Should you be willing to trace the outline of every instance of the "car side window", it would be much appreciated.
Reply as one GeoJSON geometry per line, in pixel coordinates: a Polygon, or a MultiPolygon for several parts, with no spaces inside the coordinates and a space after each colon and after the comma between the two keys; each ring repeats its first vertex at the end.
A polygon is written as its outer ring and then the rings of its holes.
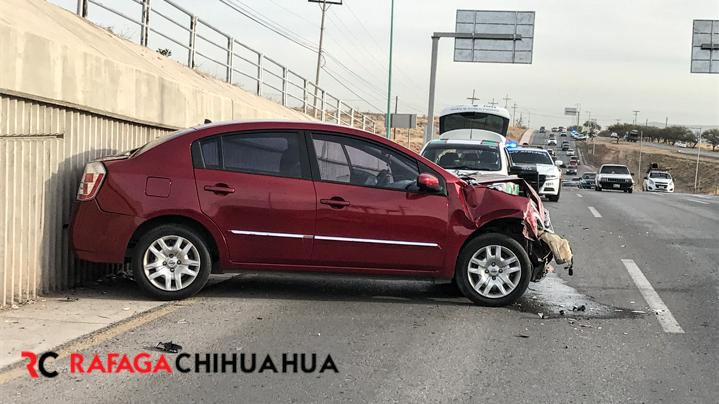
{"type": "Polygon", "coordinates": [[[386,147],[372,142],[341,135],[313,134],[312,138],[319,174],[321,180],[346,183],[354,185],[403,190],[407,189],[414,184],[419,173],[419,169],[416,161],[386,147]]]}
{"type": "Polygon", "coordinates": [[[302,151],[300,145],[302,140],[299,133],[283,133],[263,132],[261,133],[241,133],[221,136],[221,141],[223,169],[233,171],[297,178],[302,178],[302,151]]]}
{"type": "Polygon", "coordinates": [[[192,144],[192,151],[193,165],[197,168],[201,168],[234,171],[254,174],[269,175],[294,178],[310,178],[309,169],[304,143],[304,138],[302,134],[295,132],[253,132],[220,135],[199,140],[192,144]]]}

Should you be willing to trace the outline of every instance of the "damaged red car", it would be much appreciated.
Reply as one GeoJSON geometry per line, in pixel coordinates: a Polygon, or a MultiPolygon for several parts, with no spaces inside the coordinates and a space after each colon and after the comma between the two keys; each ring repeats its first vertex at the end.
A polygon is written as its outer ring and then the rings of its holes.
{"type": "Polygon", "coordinates": [[[302,271],[426,278],[455,282],[464,295],[476,303],[493,306],[509,305],[524,293],[530,281],[541,280],[553,259],[560,263],[572,260],[566,241],[553,233],[539,196],[517,177],[496,178],[482,182],[457,177],[419,155],[379,136],[347,127],[308,122],[267,122],[212,123],[157,139],[134,151],[88,163],[82,176],[71,226],[72,245],[79,259],[104,263],[131,263],[136,282],[147,292],[158,299],[180,299],[193,295],[205,285],[211,272],[251,270],[302,271]],[[516,184],[517,194],[506,192],[508,182],[516,184]]]}

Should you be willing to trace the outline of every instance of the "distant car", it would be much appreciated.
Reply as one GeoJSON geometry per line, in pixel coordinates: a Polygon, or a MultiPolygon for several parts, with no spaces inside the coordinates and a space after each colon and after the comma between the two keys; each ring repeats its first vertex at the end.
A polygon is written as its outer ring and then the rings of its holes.
{"type": "Polygon", "coordinates": [[[569,156],[574,156],[574,152],[575,153],[573,149],[567,149],[566,151],[566,155],[569,156]]]}
{"type": "Polygon", "coordinates": [[[675,143],[675,146],[678,147],[683,148],[687,148],[688,146],[687,142],[679,141],[675,143]]]}
{"type": "Polygon", "coordinates": [[[581,178],[579,177],[572,177],[566,179],[562,181],[562,186],[565,187],[580,187],[581,185],[581,178]]]}
{"type": "Polygon", "coordinates": [[[653,170],[648,173],[643,182],[643,191],[655,192],[656,191],[667,192],[671,193],[674,192],[674,185],[673,180],[671,174],[665,171],[658,171],[653,170]]]}
{"type": "Polygon", "coordinates": [[[618,138],[618,134],[614,132],[610,134],[611,139],[612,138],[616,138],[614,139],[618,138]]]}
{"type": "Polygon", "coordinates": [[[570,175],[575,175],[579,172],[578,171],[576,167],[568,167],[565,172],[565,174],[570,175]]]}
{"type": "Polygon", "coordinates": [[[551,130],[551,132],[555,133],[556,131],[557,133],[557,128],[555,127],[554,126],[551,130]]]}
{"type": "Polygon", "coordinates": [[[568,132],[564,131],[560,133],[560,137],[567,137],[567,133],[568,132]]]}
{"type": "Polygon", "coordinates": [[[590,189],[594,187],[596,178],[596,172],[585,172],[581,177],[581,181],[580,188],[585,189],[590,189]]]}
{"type": "Polygon", "coordinates": [[[603,189],[622,190],[622,191],[632,193],[634,182],[631,174],[627,166],[614,164],[606,164],[601,166],[596,178],[595,185],[595,191],[602,191],[603,189]]]}
{"type": "Polygon", "coordinates": [[[573,155],[569,158],[570,163],[572,161],[576,161],[577,164],[580,164],[580,162],[577,156],[573,155]]]}
{"type": "Polygon", "coordinates": [[[546,131],[544,126],[542,126],[541,128],[540,126],[539,133],[545,133],[545,131],[546,131]]]}
{"type": "Polygon", "coordinates": [[[569,143],[568,141],[564,141],[562,144],[561,149],[562,151],[566,151],[569,150],[569,143]]]}
{"type": "Polygon", "coordinates": [[[557,144],[557,143],[556,139],[552,138],[549,138],[546,143],[549,146],[556,146],[557,144]]]}

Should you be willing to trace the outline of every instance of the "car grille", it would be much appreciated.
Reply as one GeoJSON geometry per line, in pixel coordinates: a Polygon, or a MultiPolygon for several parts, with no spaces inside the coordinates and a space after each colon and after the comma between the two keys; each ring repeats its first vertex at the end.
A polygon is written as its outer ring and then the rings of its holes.
{"type": "Polygon", "coordinates": [[[602,182],[613,183],[629,183],[632,181],[628,179],[618,178],[607,178],[602,180],[604,181],[602,182]]]}
{"type": "Polygon", "coordinates": [[[533,175],[531,176],[523,176],[523,177],[528,184],[538,192],[544,184],[546,180],[546,176],[544,175],[533,175]]]}

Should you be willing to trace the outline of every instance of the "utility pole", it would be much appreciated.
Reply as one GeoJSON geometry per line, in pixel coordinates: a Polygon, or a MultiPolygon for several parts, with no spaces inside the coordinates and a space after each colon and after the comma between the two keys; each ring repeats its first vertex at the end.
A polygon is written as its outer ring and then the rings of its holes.
{"type": "Polygon", "coordinates": [[[505,102],[505,107],[503,108],[508,109],[508,103],[511,99],[508,95],[508,93],[503,99],[505,102]]]}
{"type": "Polygon", "coordinates": [[[387,109],[386,118],[386,137],[389,138],[390,136],[390,119],[391,97],[392,71],[393,40],[394,13],[394,0],[391,0],[391,13],[389,47],[389,56],[388,79],[387,109]]]}
{"type": "MultiPolygon", "coordinates": [[[[395,103],[394,114],[396,115],[398,112],[398,96],[395,96],[395,103]]],[[[396,128],[392,128],[392,137],[396,142],[396,128]]]]}
{"type": "Polygon", "coordinates": [[[579,104],[576,104],[577,108],[577,119],[576,130],[579,130],[579,126],[581,113],[581,104],[577,103],[579,104]]]}
{"type": "Polygon", "coordinates": [[[669,127],[668,126],[668,115],[665,119],[665,128],[669,127]]]}
{"type": "Polygon", "coordinates": [[[701,128],[697,128],[698,130],[697,156],[695,173],[694,186],[694,192],[697,193],[698,191],[698,174],[700,158],[701,144],[701,128]]]}
{"type": "Polygon", "coordinates": [[[513,125],[516,126],[516,110],[517,106],[516,101],[513,106],[513,112],[512,117],[513,121],[513,125]]]}
{"type": "Polygon", "coordinates": [[[471,97],[467,97],[468,100],[470,100],[472,105],[475,105],[475,102],[480,100],[478,99],[480,98],[475,97],[475,89],[472,90],[472,95],[471,97]]]}
{"type": "Polygon", "coordinates": [[[520,115],[519,124],[521,127],[523,120],[523,114],[520,110],[520,115]]]}
{"type": "Polygon", "coordinates": [[[317,94],[319,85],[321,65],[322,63],[323,41],[325,25],[325,19],[326,13],[330,6],[334,4],[339,5],[343,4],[341,0],[307,0],[310,2],[319,3],[321,11],[321,19],[319,43],[318,47],[315,79],[314,100],[313,101],[315,116],[317,111],[317,94]]]}
{"type": "Polygon", "coordinates": [[[634,121],[633,123],[635,127],[637,124],[637,119],[638,113],[641,111],[636,110],[634,112],[633,110],[634,117],[634,121]]]}
{"type": "Polygon", "coordinates": [[[499,103],[496,102],[494,98],[493,97],[492,101],[487,103],[487,105],[491,105],[489,106],[494,107],[499,103]]]}
{"type": "Polygon", "coordinates": [[[527,128],[531,128],[531,112],[528,111],[528,115],[527,128]]]}

